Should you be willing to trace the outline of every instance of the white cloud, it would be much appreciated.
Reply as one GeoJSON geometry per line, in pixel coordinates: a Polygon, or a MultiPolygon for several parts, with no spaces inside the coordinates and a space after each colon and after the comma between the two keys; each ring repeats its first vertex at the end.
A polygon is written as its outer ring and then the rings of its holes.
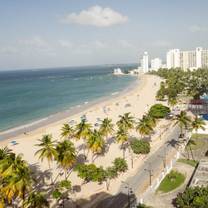
{"type": "Polygon", "coordinates": [[[128,21],[128,17],[123,15],[118,12],[117,12],[112,9],[107,7],[105,8],[103,8],[99,6],[94,6],[86,10],[83,10],[79,13],[72,13],[67,15],[63,18],[62,22],[67,23],[74,23],[84,25],[90,25],[100,27],[107,27],[118,24],[122,24],[128,21]]]}
{"type": "Polygon", "coordinates": [[[189,27],[189,30],[192,32],[204,32],[208,31],[208,27],[206,27],[199,25],[193,25],[189,27]]]}

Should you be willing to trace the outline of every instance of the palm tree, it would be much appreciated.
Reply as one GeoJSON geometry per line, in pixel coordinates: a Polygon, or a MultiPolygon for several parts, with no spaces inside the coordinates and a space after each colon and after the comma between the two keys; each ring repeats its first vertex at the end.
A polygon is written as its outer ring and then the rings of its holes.
{"type": "Polygon", "coordinates": [[[74,135],[74,131],[72,127],[68,124],[64,124],[62,128],[61,129],[62,133],[61,131],[61,137],[65,138],[69,138],[69,139],[73,137],[74,135]]]}
{"type": "Polygon", "coordinates": [[[128,133],[126,129],[122,129],[118,128],[120,129],[118,130],[116,135],[116,139],[118,143],[121,143],[121,149],[123,149],[123,158],[125,158],[125,154],[126,146],[124,145],[128,145],[128,133]]]}
{"type": "MultiPolygon", "coordinates": [[[[187,146],[189,149],[191,153],[192,158],[194,161],[194,154],[193,156],[192,146],[196,145],[195,141],[192,139],[190,139],[187,144],[187,146]]],[[[189,158],[189,153],[188,155],[188,160],[189,158]]]]}
{"type": "Polygon", "coordinates": [[[57,153],[57,157],[56,158],[57,162],[63,169],[65,173],[65,177],[66,179],[67,170],[72,167],[76,159],[75,149],[74,145],[71,141],[67,140],[65,140],[63,141],[58,143],[56,149],[57,153]]]}
{"type": "Polygon", "coordinates": [[[0,150],[0,160],[4,159],[5,158],[9,155],[11,154],[11,150],[9,149],[7,148],[9,147],[5,147],[1,149],[0,150]]]}
{"type": "Polygon", "coordinates": [[[181,111],[180,114],[176,115],[176,119],[175,117],[176,122],[175,125],[178,124],[180,128],[180,133],[181,131],[180,135],[183,136],[183,128],[187,129],[191,121],[190,117],[188,116],[187,115],[186,111],[181,111]]]}
{"type": "Polygon", "coordinates": [[[117,126],[121,129],[126,129],[127,131],[134,128],[134,124],[135,122],[133,116],[130,115],[130,113],[125,113],[123,116],[119,115],[120,120],[117,122],[117,126]]]}
{"type": "Polygon", "coordinates": [[[8,177],[13,174],[14,171],[20,167],[22,167],[26,166],[26,162],[22,159],[22,155],[20,154],[16,156],[16,154],[14,153],[10,153],[12,154],[8,155],[5,159],[1,160],[0,165],[0,176],[2,176],[4,178],[8,177]]]}
{"type": "MultiPolygon", "coordinates": [[[[55,146],[55,142],[53,141],[52,140],[52,135],[44,135],[39,141],[40,143],[35,146],[42,148],[37,151],[36,151],[35,155],[39,155],[39,160],[40,158],[41,162],[45,159],[47,159],[49,168],[50,170],[50,165],[52,161],[56,158],[57,154],[55,146]]],[[[51,175],[51,184],[53,184],[53,180],[51,175]]]]}
{"type": "Polygon", "coordinates": [[[41,147],[42,148],[37,151],[36,151],[35,155],[39,155],[39,158],[42,162],[45,158],[46,160],[47,158],[49,167],[50,169],[50,164],[53,160],[54,159],[55,159],[57,154],[55,146],[55,142],[53,141],[52,140],[52,135],[44,135],[39,141],[41,142],[35,146],[41,147]]]}
{"type": "Polygon", "coordinates": [[[32,192],[28,197],[25,202],[24,205],[27,208],[45,208],[49,207],[49,203],[45,196],[46,195],[42,195],[44,194],[40,192],[32,192]]]}
{"type": "Polygon", "coordinates": [[[92,160],[93,162],[93,157],[96,153],[97,154],[101,153],[104,147],[105,143],[103,137],[103,136],[99,131],[95,130],[91,133],[91,134],[88,140],[87,141],[87,147],[91,150],[93,154],[92,156],[92,160]]]}
{"type": "Polygon", "coordinates": [[[199,129],[205,130],[205,125],[206,125],[203,119],[199,118],[196,116],[194,120],[195,121],[192,121],[191,125],[193,130],[197,131],[195,132],[197,133],[199,129]]]}
{"type": "Polygon", "coordinates": [[[139,122],[136,127],[136,131],[138,131],[140,133],[141,137],[147,136],[151,136],[150,135],[153,131],[153,127],[155,124],[154,125],[154,120],[150,119],[150,117],[148,118],[147,116],[143,116],[143,118],[139,120],[139,122]]]}
{"type": "Polygon", "coordinates": [[[152,116],[148,114],[146,115],[145,116],[144,114],[143,119],[147,121],[152,128],[155,128],[156,126],[156,119],[152,116]]]}
{"type": "Polygon", "coordinates": [[[108,138],[108,135],[113,133],[114,129],[113,128],[114,126],[112,122],[112,119],[105,118],[102,122],[102,123],[99,130],[103,136],[106,136],[104,137],[108,138]]]}
{"type": "Polygon", "coordinates": [[[21,155],[16,156],[12,155],[12,158],[11,158],[8,163],[10,165],[6,168],[2,174],[3,180],[4,181],[3,186],[1,189],[2,191],[5,195],[6,199],[10,205],[12,200],[18,197],[23,200],[23,204],[27,193],[31,190],[32,186],[32,182],[31,173],[27,163],[23,160],[22,161],[21,155]],[[10,162],[13,161],[12,163],[10,162]]]}
{"type": "Polygon", "coordinates": [[[86,141],[89,137],[91,133],[91,126],[92,128],[91,124],[87,123],[85,119],[84,119],[78,124],[77,124],[75,132],[76,132],[75,135],[75,136],[77,139],[81,139],[81,137],[84,141],[84,149],[83,147],[84,154],[85,156],[86,142],[86,141]]]}

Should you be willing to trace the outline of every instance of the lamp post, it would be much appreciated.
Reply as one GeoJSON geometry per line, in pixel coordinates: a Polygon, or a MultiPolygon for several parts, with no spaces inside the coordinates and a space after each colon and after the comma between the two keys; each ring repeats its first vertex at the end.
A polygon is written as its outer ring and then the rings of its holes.
{"type": "Polygon", "coordinates": [[[133,194],[133,191],[129,184],[129,183],[122,181],[121,182],[126,185],[123,187],[127,189],[128,206],[128,208],[131,208],[131,197],[130,199],[132,192],[133,194]]]}
{"type": "Polygon", "coordinates": [[[163,162],[163,166],[165,170],[167,162],[166,153],[166,149],[164,149],[164,154],[162,155],[158,155],[158,157],[162,158],[163,162]]]}
{"type": "Polygon", "coordinates": [[[149,173],[149,182],[151,188],[152,185],[152,181],[153,171],[151,167],[151,163],[147,163],[149,164],[149,168],[147,168],[143,169],[149,173]]]}

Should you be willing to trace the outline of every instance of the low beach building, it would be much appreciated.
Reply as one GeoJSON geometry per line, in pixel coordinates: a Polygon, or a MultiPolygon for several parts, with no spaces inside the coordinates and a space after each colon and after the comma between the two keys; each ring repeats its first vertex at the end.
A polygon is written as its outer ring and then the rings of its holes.
{"type": "Polygon", "coordinates": [[[202,159],[201,159],[197,168],[191,181],[190,186],[190,187],[201,186],[207,186],[208,184],[208,159],[206,158],[202,159]]]}

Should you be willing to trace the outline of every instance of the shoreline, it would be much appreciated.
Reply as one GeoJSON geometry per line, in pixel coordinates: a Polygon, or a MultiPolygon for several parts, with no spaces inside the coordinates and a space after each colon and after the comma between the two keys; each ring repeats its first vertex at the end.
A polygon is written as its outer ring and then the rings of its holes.
{"type": "Polygon", "coordinates": [[[66,119],[70,119],[70,117],[85,113],[85,112],[90,110],[92,108],[99,107],[99,105],[107,105],[115,100],[127,95],[134,91],[136,89],[144,85],[145,78],[144,76],[146,75],[141,75],[129,85],[129,86],[124,89],[120,91],[111,93],[111,95],[101,97],[91,101],[89,99],[88,103],[85,102],[69,108],[69,109],[52,114],[46,117],[41,118],[37,120],[32,121],[27,124],[20,125],[6,130],[0,131],[0,145],[6,141],[8,141],[8,142],[21,135],[28,135],[28,134],[41,128],[47,127],[49,125],[54,124],[58,122],[65,121],[66,119]]]}
{"type": "MultiPolygon", "coordinates": [[[[27,134],[21,134],[15,137],[1,141],[0,144],[1,148],[7,146],[16,154],[22,154],[24,160],[28,162],[29,165],[38,167],[41,172],[48,171],[49,169],[47,160],[40,161],[38,157],[34,154],[40,149],[37,145],[42,136],[47,134],[51,134],[52,138],[55,143],[63,141],[60,135],[63,124],[72,120],[74,120],[76,124],[80,122],[80,117],[84,114],[86,115],[88,122],[92,124],[93,128],[100,128],[93,124],[99,123],[106,117],[110,118],[115,126],[115,130],[117,130],[116,125],[120,115],[130,112],[136,121],[142,117],[149,110],[150,106],[157,103],[155,96],[160,85],[161,79],[157,76],[145,74],[139,77],[139,81],[133,83],[126,89],[114,97],[98,103],[90,107],[83,110],[80,110],[72,116],[70,116],[47,125],[42,126],[38,129],[34,130],[27,134]],[[16,145],[11,143],[12,139],[16,141],[16,145]]],[[[88,183],[83,185],[83,180],[78,177],[77,173],[73,171],[70,175],[70,180],[73,185],[80,186],[81,190],[71,197],[75,200],[80,199],[86,199],[95,194],[101,191],[106,191],[105,184],[101,184],[93,182],[88,183]]],[[[105,154],[100,155],[94,161],[94,165],[106,168],[110,166],[116,158],[123,157],[123,152],[114,137],[110,137],[106,142],[108,145],[105,154]]],[[[134,168],[130,168],[132,162],[130,153],[127,150],[125,158],[130,169],[126,173],[119,175],[119,177],[111,182],[111,186],[108,193],[114,194],[118,192],[121,185],[120,181],[124,181],[133,175],[137,169],[138,166],[142,164],[143,159],[134,158],[134,168]]],[[[60,171],[56,161],[52,161],[50,169],[53,178],[56,178],[60,171]]],[[[73,140],[74,147],[79,152],[77,156],[82,155],[83,145],[83,140],[73,140]]],[[[90,150],[86,162],[91,163],[93,154],[90,150]]],[[[139,137],[137,131],[132,131],[130,136],[139,137]]],[[[64,179],[60,175],[59,180],[64,179]]]]}

